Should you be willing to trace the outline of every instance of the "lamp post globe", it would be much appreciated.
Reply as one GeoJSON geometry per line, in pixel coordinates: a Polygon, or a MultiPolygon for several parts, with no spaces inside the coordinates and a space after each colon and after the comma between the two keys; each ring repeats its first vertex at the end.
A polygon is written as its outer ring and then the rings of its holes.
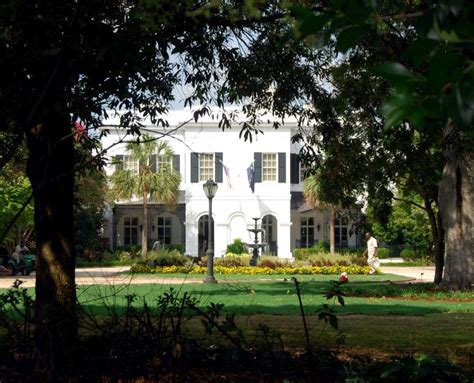
{"type": "Polygon", "coordinates": [[[213,231],[212,208],[212,200],[216,194],[218,188],[218,184],[210,179],[203,184],[203,190],[209,201],[209,208],[208,231],[208,246],[206,254],[207,256],[207,275],[205,279],[204,278],[204,283],[217,283],[217,282],[214,276],[213,265],[214,267],[214,254],[213,231]]]}

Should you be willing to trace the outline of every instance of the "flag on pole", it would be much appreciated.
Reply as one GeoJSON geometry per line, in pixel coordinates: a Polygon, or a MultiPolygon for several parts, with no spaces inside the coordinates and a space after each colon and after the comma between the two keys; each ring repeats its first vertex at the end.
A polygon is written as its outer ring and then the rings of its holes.
{"type": "Polygon", "coordinates": [[[227,182],[229,188],[232,189],[232,187],[230,175],[230,169],[225,165],[221,162],[223,166],[226,176],[227,182]]]}
{"type": "Polygon", "coordinates": [[[247,169],[247,174],[248,178],[249,186],[252,191],[253,194],[255,190],[254,167],[253,166],[253,162],[247,169]]]}

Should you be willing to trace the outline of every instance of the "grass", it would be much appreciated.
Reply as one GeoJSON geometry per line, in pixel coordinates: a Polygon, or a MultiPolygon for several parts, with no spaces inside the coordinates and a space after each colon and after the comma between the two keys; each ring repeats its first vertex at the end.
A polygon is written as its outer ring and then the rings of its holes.
{"type": "MultiPolygon", "coordinates": [[[[422,352],[435,356],[440,356],[457,363],[470,364],[474,353],[474,294],[470,292],[446,292],[437,290],[432,283],[410,284],[404,283],[408,278],[384,274],[372,276],[358,275],[351,276],[350,282],[341,286],[346,294],[345,306],[333,305],[339,315],[339,329],[345,333],[345,343],[342,349],[344,353],[358,356],[363,355],[384,359],[389,355],[412,355],[422,352]]],[[[302,348],[305,341],[301,318],[294,283],[289,276],[267,276],[217,275],[219,283],[215,285],[201,283],[202,276],[196,276],[199,282],[169,286],[164,278],[162,283],[147,284],[105,285],[78,286],[77,293],[82,308],[98,318],[108,317],[114,312],[124,313],[130,296],[135,297],[134,306],[139,309],[146,302],[150,308],[156,307],[157,298],[172,287],[181,294],[187,293],[199,300],[198,306],[203,308],[212,303],[224,303],[223,314],[230,313],[240,314],[236,317],[238,326],[249,341],[262,341],[262,334],[256,328],[259,323],[278,331],[285,347],[296,349],[302,348]]],[[[333,300],[328,300],[321,294],[331,287],[330,281],[336,279],[335,275],[306,275],[297,277],[301,283],[302,295],[312,343],[336,348],[337,332],[318,319],[317,313],[323,303],[333,304],[333,300]]],[[[205,344],[218,344],[226,341],[217,336],[206,335],[199,318],[190,315],[183,325],[186,334],[205,344]]],[[[166,274],[166,278],[183,276],[166,274]]]]}
{"type": "MultiPolygon", "coordinates": [[[[354,280],[342,288],[348,295],[345,307],[336,306],[336,310],[341,314],[390,315],[420,315],[447,312],[474,312],[474,295],[468,292],[450,293],[433,290],[433,284],[401,285],[383,283],[364,276],[359,276],[359,282],[354,280]]],[[[277,280],[267,278],[263,281],[245,280],[236,281],[229,278],[228,282],[223,280],[216,284],[192,284],[174,285],[174,289],[182,293],[186,292],[200,301],[200,306],[204,307],[211,303],[225,303],[224,312],[248,315],[256,314],[297,315],[299,311],[294,284],[291,279],[277,280]]],[[[158,297],[171,288],[167,283],[157,284],[114,286],[109,285],[93,286],[82,286],[78,288],[78,298],[85,308],[98,315],[105,314],[107,306],[112,304],[121,309],[125,308],[128,296],[138,297],[136,305],[141,305],[144,301],[152,308],[158,297]]],[[[321,294],[330,288],[329,280],[332,276],[308,276],[302,279],[301,285],[305,310],[309,313],[315,313],[326,300],[321,294]]]]}
{"type": "MultiPolygon", "coordinates": [[[[382,359],[395,355],[405,355],[412,356],[423,352],[433,356],[443,357],[455,363],[469,364],[474,354],[474,315],[465,313],[437,313],[428,315],[417,316],[383,315],[345,315],[339,317],[339,330],[345,334],[345,340],[341,350],[356,357],[364,355],[382,359]]],[[[286,348],[297,349],[302,349],[305,342],[302,322],[300,317],[284,315],[279,316],[263,314],[237,317],[237,325],[243,332],[248,342],[261,342],[262,335],[258,330],[258,325],[263,324],[281,333],[282,341],[286,348]]],[[[314,315],[308,315],[307,320],[312,344],[336,349],[338,332],[328,327],[314,315]]],[[[186,322],[185,329],[187,334],[197,337],[200,342],[209,345],[224,342],[216,337],[209,336],[204,332],[203,327],[197,318],[186,322]]]]}
{"type": "MultiPolygon", "coordinates": [[[[412,285],[386,283],[387,275],[378,275],[376,280],[366,276],[359,276],[343,287],[347,294],[345,307],[338,305],[333,306],[339,314],[339,329],[345,333],[345,342],[342,349],[344,353],[359,356],[364,355],[384,359],[391,355],[413,355],[423,352],[445,358],[455,363],[469,364],[474,354],[474,294],[468,292],[453,294],[433,290],[433,284],[427,283],[412,285]]],[[[216,284],[186,284],[173,286],[182,293],[186,292],[199,299],[201,308],[211,303],[225,303],[222,314],[237,313],[237,324],[249,342],[262,342],[262,333],[257,330],[259,324],[263,324],[279,332],[285,348],[302,349],[305,341],[298,303],[293,282],[268,277],[263,281],[230,279],[216,284]]],[[[121,310],[125,310],[126,297],[132,295],[137,296],[136,307],[142,306],[145,300],[152,308],[158,296],[170,290],[170,284],[150,284],[144,285],[110,286],[83,286],[78,291],[79,299],[87,310],[97,315],[108,315],[107,307],[113,306],[121,310]]],[[[306,276],[301,283],[304,304],[312,343],[336,348],[337,332],[318,319],[317,313],[322,303],[331,303],[320,294],[330,287],[329,281],[335,276],[306,276]]],[[[186,334],[208,345],[218,345],[227,342],[219,336],[206,334],[199,319],[190,316],[184,325],[186,334]]]]}

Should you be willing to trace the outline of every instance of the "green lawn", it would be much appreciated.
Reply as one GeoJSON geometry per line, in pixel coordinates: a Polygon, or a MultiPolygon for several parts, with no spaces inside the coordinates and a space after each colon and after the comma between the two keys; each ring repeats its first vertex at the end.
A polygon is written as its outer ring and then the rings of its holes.
{"type": "MultiPolygon", "coordinates": [[[[433,290],[433,283],[411,285],[387,283],[387,275],[379,275],[374,278],[370,276],[351,276],[351,282],[342,287],[350,295],[345,298],[346,306],[335,305],[339,315],[339,329],[345,333],[344,353],[384,358],[390,355],[412,355],[422,352],[445,358],[457,363],[469,364],[474,352],[474,295],[470,293],[443,293],[433,290]]],[[[239,314],[236,321],[248,342],[260,342],[263,336],[257,329],[259,324],[264,324],[281,333],[281,339],[286,348],[303,348],[305,343],[303,327],[294,284],[290,279],[264,278],[260,281],[233,276],[225,280],[221,277],[218,285],[198,284],[185,284],[172,286],[181,294],[188,293],[199,300],[201,308],[212,302],[225,304],[223,312],[239,314]]],[[[83,286],[78,291],[79,299],[87,310],[99,315],[107,315],[107,306],[124,310],[127,295],[136,295],[138,306],[142,305],[144,299],[152,308],[159,296],[170,289],[170,284],[149,284],[145,285],[111,286],[83,286]]],[[[318,320],[317,311],[323,303],[329,302],[320,294],[330,287],[330,282],[335,276],[305,276],[301,284],[304,304],[312,343],[336,348],[337,332],[318,320]]],[[[211,336],[206,334],[199,318],[190,318],[183,325],[186,333],[204,344],[214,345],[227,342],[215,333],[211,336]]]]}
{"type": "MultiPolygon", "coordinates": [[[[343,315],[356,314],[381,315],[420,315],[432,313],[455,312],[474,313],[474,297],[472,293],[449,294],[431,291],[433,284],[409,285],[398,285],[387,283],[387,276],[379,275],[374,278],[367,276],[354,276],[348,284],[342,287],[347,294],[345,307],[337,305],[336,310],[343,315]]],[[[224,311],[239,314],[266,314],[291,315],[300,313],[294,283],[290,278],[282,279],[262,278],[261,282],[254,279],[236,278],[220,279],[219,284],[183,284],[171,286],[176,290],[187,293],[199,300],[199,306],[204,307],[211,302],[225,304],[224,311]]],[[[95,286],[82,286],[78,288],[78,298],[85,308],[99,315],[105,314],[107,307],[112,305],[120,309],[126,306],[127,296],[134,295],[138,306],[145,301],[151,308],[155,305],[158,297],[170,289],[170,285],[163,283],[155,284],[116,286],[109,285],[95,286]]],[[[307,276],[302,279],[301,286],[305,310],[309,313],[315,313],[327,299],[321,295],[330,287],[329,281],[335,276],[307,276]]]]}
{"type": "MultiPolygon", "coordinates": [[[[474,350],[474,296],[473,292],[449,293],[436,290],[432,283],[410,284],[404,283],[407,278],[385,274],[372,276],[358,275],[351,276],[350,282],[341,286],[346,295],[344,308],[338,304],[334,306],[339,314],[339,326],[346,336],[344,351],[356,355],[368,354],[372,357],[382,357],[394,354],[412,355],[421,352],[444,357],[465,364],[470,363],[474,350]]],[[[181,295],[187,293],[199,301],[198,306],[204,308],[212,302],[225,304],[223,312],[239,314],[236,321],[247,339],[258,341],[262,337],[256,329],[258,324],[264,324],[280,332],[285,347],[302,348],[305,342],[302,321],[294,283],[290,276],[267,276],[217,275],[219,284],[202,284],[202,276],[190,276],[199,282],[171,285],[162,278],[179,277],[183,275],[154,275],[162,283],[148,284],[78,286],[77,297],[85,310],[99,318],[125,312],[128,296],[135,296],[134,305],[140,309],[145,301],[151,309],[156,308],[158,298],[172,288],[181,295]]],[[[333,303],[321,295],[331,287],[330,281],[336,279],[335,275],[297,276],[301,284],[302,296],[312,342],[330,347],[336,347],[336,332],[318,319],[317,312],[322,303],[333,303]]],[[[206,335],[199,318],[191,316],[183,324],[185,333],[202,342],[212,344],[225,342],[224,338],[206,335]]]]}

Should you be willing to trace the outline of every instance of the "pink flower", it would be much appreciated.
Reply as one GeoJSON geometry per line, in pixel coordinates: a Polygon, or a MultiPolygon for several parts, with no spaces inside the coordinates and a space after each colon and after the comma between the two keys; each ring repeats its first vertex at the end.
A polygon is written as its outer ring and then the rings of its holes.
{"type": "Polygon", "coordinates": [[[339,281],[342,282],[347,282],[349,280],[348,275],[346,272],[342,272],[339,277],[339,281]]]}

